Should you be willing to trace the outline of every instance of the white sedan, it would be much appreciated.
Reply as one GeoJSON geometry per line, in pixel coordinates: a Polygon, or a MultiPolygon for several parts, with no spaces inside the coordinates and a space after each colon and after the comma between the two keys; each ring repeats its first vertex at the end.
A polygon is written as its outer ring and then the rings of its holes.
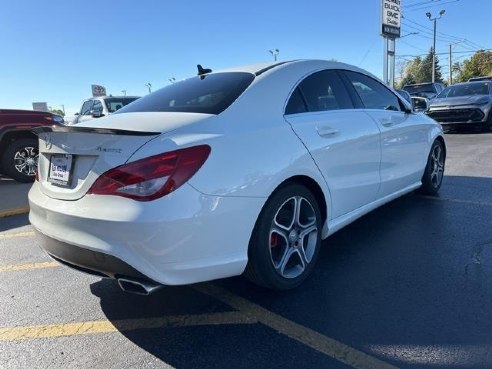
{"type": "Polygon", "coordinates": [[[116,279],[124,290],[146,295],[161,286],[187,284],[244,274],[257,284],[280,290],[296,287],[312,272],[323,239],[368,212],[398,197],[415,190],[431,195],[438,193],[443,177],[446,149],[440,124],[422,114],[416,114],[400,96],[365,71],[346,64],[317,60],[303,60],[233,68],[216,72],[199,68],[199,75],[163,88],[132,103],[110,116],[69,127],[47,127],[36,130],[40,140],[38,177],[29,194],[31,222],[37,231],[48,254],[62,263],[84,272],[116,279]]]}

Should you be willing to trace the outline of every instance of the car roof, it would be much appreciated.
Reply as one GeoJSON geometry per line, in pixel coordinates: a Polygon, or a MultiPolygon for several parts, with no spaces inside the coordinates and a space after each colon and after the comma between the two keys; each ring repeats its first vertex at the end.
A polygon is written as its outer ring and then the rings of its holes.
{"type": "Polygon", "coordinates": [[[492,80],[482,80],[480,81],[472,81],[457,83],[450,86],[447,87],[450,87],[464,85],[482,84],[488,84],[492,83],[492,80]]]}
{"type": "Polygon", "coordinates": [[[415,86],[420,86],[436,84],[444,84],[440,82],[424,82],[424,83],[408,84],[404,85],[404,87],[415,86]]]}
{"type": "Polygon", "coordinates": [[[295,64],[298,65],[303,65],[308,69],[312,68],[327,69],[337,69],[348,70],[372,76],[377,79],[379,78],[364,70],[352,65],[340,62],[318,59],[301,59],[297,60],[291,60],[279,62],[259,63],[231,67],[214,71],[212,73],[235,72],[241,72],[252,73],[257,75],[262,74],[271,70],[272,71],[288,67],[295,64]]]}

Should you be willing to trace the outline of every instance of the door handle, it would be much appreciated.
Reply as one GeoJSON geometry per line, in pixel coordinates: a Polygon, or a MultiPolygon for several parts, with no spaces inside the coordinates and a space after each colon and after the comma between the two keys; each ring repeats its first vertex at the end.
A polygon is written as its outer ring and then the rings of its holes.
{"type": "Polygon", "coordinates": [[[339,130],[335,128],[328,126],[319,126],[316,128],[319,135],[319,136],[324,137],[328,137],[333,136],[339,133],[339,130]]]}

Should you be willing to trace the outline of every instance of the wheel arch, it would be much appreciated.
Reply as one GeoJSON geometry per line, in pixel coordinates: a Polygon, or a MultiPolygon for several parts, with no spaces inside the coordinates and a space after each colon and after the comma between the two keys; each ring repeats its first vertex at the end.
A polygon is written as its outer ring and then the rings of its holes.
{"type": "Polygon", "coordinates": [[[439,135],[439,136],[436,137],[434,141],[438,141],[443,145],[444,151],[444,158],[446,159],[447,154],[447,150],[446,143],[444,139],[444,137],[439,135]]]}

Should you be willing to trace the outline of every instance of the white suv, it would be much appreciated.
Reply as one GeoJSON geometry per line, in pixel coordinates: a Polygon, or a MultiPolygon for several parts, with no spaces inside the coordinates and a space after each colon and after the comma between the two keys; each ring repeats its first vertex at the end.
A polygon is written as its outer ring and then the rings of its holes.
{"type": "Polygon", "coordinates": [[[81,110],[75,114],[75,119],[74,119],[66,123],[71,125],[76,124],[96,118],[99,118],[111,114],[139,98],[138,96],[103,96],[101,97],[96,97],[85,100],[82,105],[81,110]]]}

